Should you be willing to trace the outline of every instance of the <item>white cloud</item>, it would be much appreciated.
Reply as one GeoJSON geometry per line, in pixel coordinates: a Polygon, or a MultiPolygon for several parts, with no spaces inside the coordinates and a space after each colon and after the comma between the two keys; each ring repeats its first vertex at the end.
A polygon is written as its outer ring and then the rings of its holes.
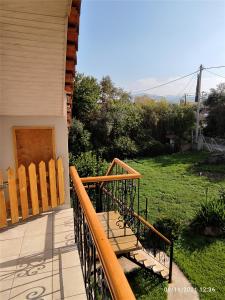
{"type": "MultiPolygon", "coordinates": [[[[163,96],[171,95],[175,96],[179,95],[180,96],[186,93],[194,94],[196,89],[197,74],[196,73],[193,77],[189,77],[164,86],[146,91],[142,91],[144,90],[164,83],[176,79],[177,77],[160,78],[156,78],[152,77],[140,79],[127,85],[126,89],[135,94],[141,93],[152,94],[163,96]]],[[[209,92],[210,88],[215,88],[220,82],[225,82],[225,78],[218,77],[214,75],[204,72],[202,78],[202,91],[209,92]]],[[[221,75],[225,76],[222,72],[221,75]]]]}

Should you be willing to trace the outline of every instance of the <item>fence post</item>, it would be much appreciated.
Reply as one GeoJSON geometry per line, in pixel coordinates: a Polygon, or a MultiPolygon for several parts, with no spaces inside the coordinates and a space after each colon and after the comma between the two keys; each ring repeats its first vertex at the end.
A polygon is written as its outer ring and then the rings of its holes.
{"type": "Polygon", "coordinates": [[[22,214],[22,218],[25,219],[29,216],[28,200],[27,189],[26,172],[24,165],[20,165],[20,166],[18,169],[18,175],[19,185],[20,199],[22,214]]]}
{"type": "Polygon", "coordinates": [[[48,202],[47,182],[46,177],[46,166],[44,161],[41,161],[39,164],[39,171],[40,187],[42,203],[42,206],[43,212],[47,211],[49,207],[48,202]]]}
{"type": "Polygon", "coordinates": [[[7,226],[7,219],[6,206],[4,194],[4,187],[3,178],[1,170],[0,171],[0,228],[7,226]]]}
{"type": "Polygon", "coordinates": [[[14,170],[12,168],[8,168],[7,172],[8,176],[8,184],[9,196],[10,204],[11,218],[11,222],[14,223],[18,222],[19,220],[18,202],[17,196],[16,183],[14,170]]]}
{"type": "Polygon", "coordinates": [[[52,208],[58,207],[57,206],[57,198],[56,181],[56,175],[55,166],[55,162],[52,158],[49,162],[49,173],[50,187],[51,203],[52,208]]]}
{"type": "Polygon", "coordinates": [[[32,214],[35,215],[39,214],[39,204],[38,197],[37,182],[36,167],[34,163],[31,163],[28,168],[29,177],[30,187],[30,191],[32,207],[32,214]]]}

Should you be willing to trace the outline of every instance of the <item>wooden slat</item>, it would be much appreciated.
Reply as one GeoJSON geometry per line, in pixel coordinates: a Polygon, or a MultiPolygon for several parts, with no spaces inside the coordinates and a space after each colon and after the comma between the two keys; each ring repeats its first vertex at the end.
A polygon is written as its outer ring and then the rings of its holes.
{"type": "Polygon", "coordinates": [[[56,177],[55,166],[55,162],[52,158],[49,162],[49,173],[50,187],[51,203],[52,208],[56,207],[57,205],[57,200],[56,183],[56,177]]]}
{"type": "MultiPolygon", "coordinates": [[[[7,215],[5,199],[4,194],[4,189],[0,190],[0,228],[7,226],[7,215]]],[[[0,171],[0,185],[3,185],[3,178],[1,170],[0,171]]]]}
{"type": "Polygon", "coordinates": [[[63,165],[62,158],[59,158],[57,161],[57,165],[58,179],[57,177],[58,181],[58,185],[59,199],[59,205],[64,204],[65,200],[65,196],[64,179],[64,170],[63,165]]]}
{"type": "Polygon", "coordinates": [[[29,216],[28,200],[27,189],[26,172],[24,165],[20,165],[20,166],[18,169],[18,174],[19,186],[20,198],[22,214],[22,218],[25,219],[29,216]]]}
{"type": "Polygon", "coordinates": [[[37,181],[36,168],[34,163],[31,163],[28,168],[29,173],[30,191],[32,206],[32,213],[33,215],[37,215],[39,212],[38,192],[37,187],[37,181]]]}
{"type": "Polygon", "coordinates": [[[10,203],[11,221],[13,223],[15,223],[19,221],[18,203],[16,185],[15,174],[13,169],[12,168],[8,168],[7,172],[8,176],[8,181],[9,199],[10,203]]]}
{"type": "Polygon", "coordinates": [[[43,211],[47,211],[49,207],[48,204],[48,194],[47,189],[46,172],[46,167],[44,162],[42,160],[39,164],[39,169],[40,185],[41,195],[42,203],[42,207],[43,211]]]}

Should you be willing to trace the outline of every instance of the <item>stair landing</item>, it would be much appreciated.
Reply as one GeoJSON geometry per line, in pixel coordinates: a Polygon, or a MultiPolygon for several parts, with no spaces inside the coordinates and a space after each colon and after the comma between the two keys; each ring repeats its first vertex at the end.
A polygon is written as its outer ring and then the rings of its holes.
{"type": "Polygon", "coordinates": [[[119,255],[131,252],[142,248],[142,245],[138,242],[137,238],[133,232],[130,228],[122,228],[124,227],[124,223],[123,221],[119,222],[117,221],[122,220],[122,216],[117,212],[113,211],[111,211],[107,212],[97,213],[98,218],[101,223],[103,227],[111,245],[116,255],[119,255]]]}

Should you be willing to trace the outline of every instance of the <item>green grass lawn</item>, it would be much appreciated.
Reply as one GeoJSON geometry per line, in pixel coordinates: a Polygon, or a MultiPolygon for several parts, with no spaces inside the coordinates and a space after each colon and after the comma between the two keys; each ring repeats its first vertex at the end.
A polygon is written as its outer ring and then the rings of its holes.
{"type": "Polygon", "coordinates": [[[152,275],[147,271],[143,269],[139,269],[137,270],[127,274],[127,278],[131,286],[131,287],[135,294],[135,297],[139,300],[166,300],[167,298],[167,294],[165,290],[166,287],[168,286],[166,281],[153,274],[152,275]]]}
{"type": "MultiPolygon", "coordinates": [[[[140,197],[141,209],[145,209],[145,199],[148,198],[148,219],[152,224],[157,218],[164,217],[174,217],[180,219],[185,226],[192,219],[201,202],[206,198],[206,190],[208,194],[208,198],[212,198],[218,196],[218,192],[221,188],[225,188],[225,166],[198,165],[199,162],[206,158],[207,154],[199,152],[192,153],[167,155],[154,158],[138,159],[127,163],[142,174],[140,189],[140,197]]],[[[201,299],[211,299],[222,300],[225,296],[225,241],[219,238],[211,238],[199,236],[184,232],[179,240],[175,244],[174,256],[175,260],[194,286],[198,289],[201,299]],[[216,292],[206,292],[205,288],[214,288],[216,292]]],[[[138,296],[138,299],[154,299],[147,295],[138,296]]],[[[164,299],[164,295],[162,292],[158,300],[164,299]]],[[[158,285],[158,292],[162,291],[161,285],[158,285]]]]}

